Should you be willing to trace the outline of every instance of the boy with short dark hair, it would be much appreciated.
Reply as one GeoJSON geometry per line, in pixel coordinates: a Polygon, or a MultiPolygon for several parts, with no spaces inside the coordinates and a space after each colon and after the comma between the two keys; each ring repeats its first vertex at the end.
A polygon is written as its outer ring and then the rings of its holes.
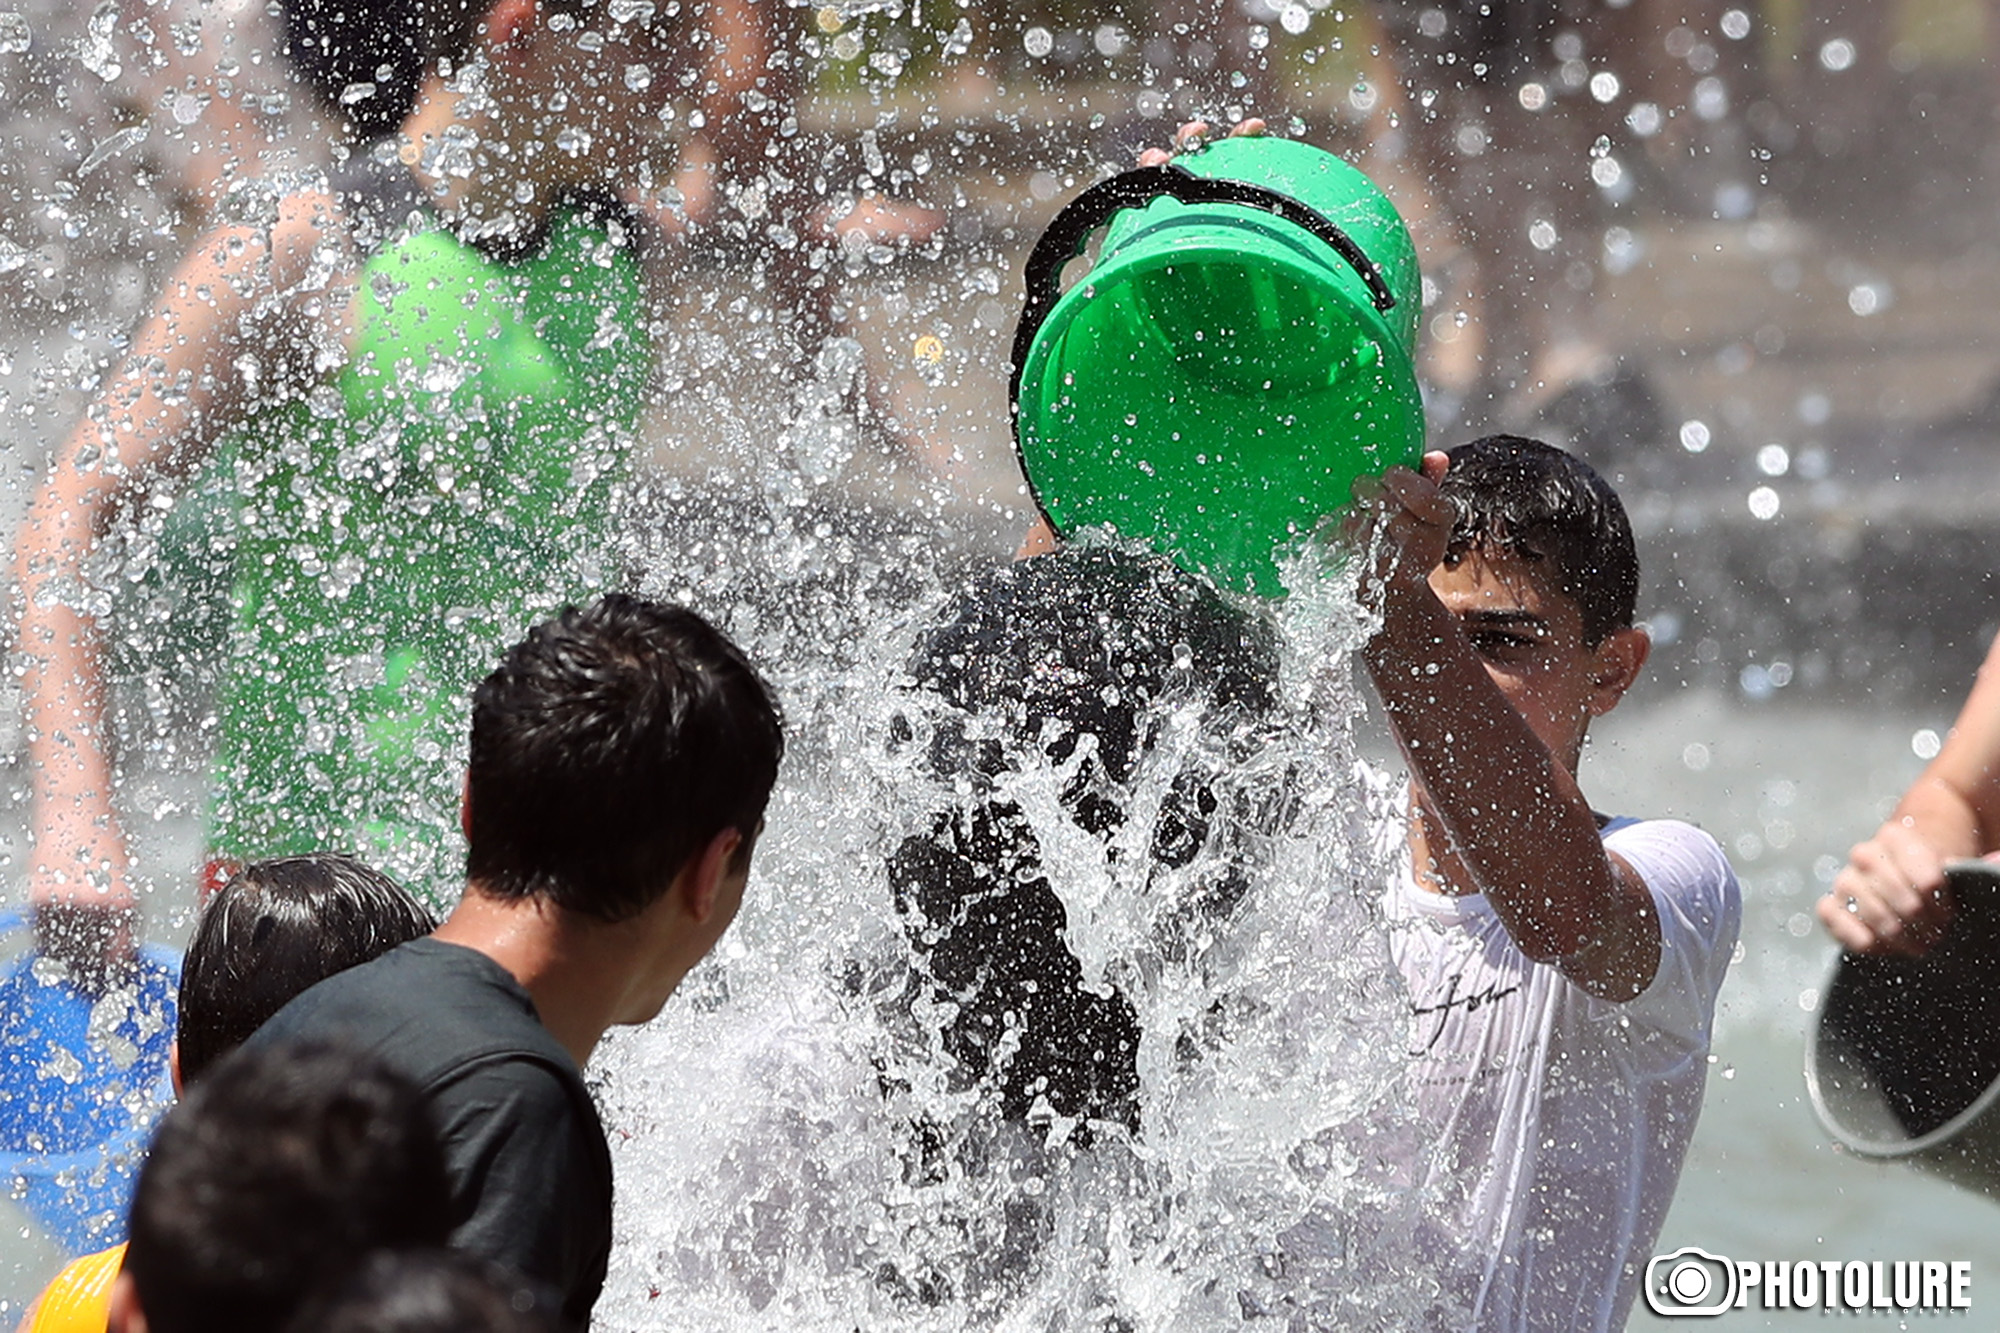
{"type": "Polygon", "coordinates": [[[239,869],[204,906],[184,958],[178,999],[174,1068],[177,1087],[189,1085],[237,1047],[296,996],[326,978],[373,959],[436,928],[436,920],[412,895],[381,873],[351,857],[333,852],[257,861],[239,869]]]}
{"type": "Polygon", "coordinates": [[[762,679],[728,639],[687,609],[615,595],[542,623],[510,651],[475,692],[464,814],[469,846],[464,894],[438,931],[308,990],[261,1030],[247,1049],[300,1040],[348,1042],[380,1058],[421,1087],[443,1139],[453,1188],[452,1244],[558,1288],[568,1320],[585,1325],[605,1277],[611,1241],[611,1166],[603,1128],[580,1071],[608,1027],[648,1022],[735,917],[784,746],[778,706],[762,679]]]}
{"type": "MultiPolygon", "coordinates": [[[[437,922],[407,891],[361,862],[333,852],[255,862],[243,867],[204,904],[184,956],[176,1006],[176,1034],[169,1058],[175,1092],[183,1093],[295,996],[319,981],[432,931],[437,922]]],[[[21,1333],[62,1333],[103,1328],[112,1285],[127,1251],[124,1243],[74,1260],[49,1284],[20,1324],[21,1333]]]]}
{"type": "Polygon", "coordinates": [[[1736,938],[1741,910],[1737,882],[1714,839],[1679,821],[1599,817],[1577,787],[1576,771],[1589,722],[1617,705],[1644,665],[1650,643],[1633,622],[1638,562],[1624,509],[1608,485],[1580,461],[1537,441],[1497,435],[1424,459],[1421,473],[1392,469],[1365,514],[1380,538],[1375,576],[1365,589],[1383,618],[1363,657],[1410,769],[1406,870],[1384,900],[1393,956],[1411,990],[1417,1104],[1442,1137],[1431,1175],[1443,1191],[1446,1233],[1464,1268],[1461,1292],[1478,1330],[1611,1330],[1624,1326],[1700,1110],[1715,999],[1736,938]]]}
{"type": "Polygon", "coordinates": [[[278,1329],[317,1284],[336,1279],[371,1249],[436,1246],[449,1228],[449,1196],[440,1149],[418,1090],[378,1062],[335,1047],[269,1047],[229,1056],[164,1119],[134,1194],[129,1250],[111,1302],[110,1333],[194,1333],[202,1329],[278,1329]]]}

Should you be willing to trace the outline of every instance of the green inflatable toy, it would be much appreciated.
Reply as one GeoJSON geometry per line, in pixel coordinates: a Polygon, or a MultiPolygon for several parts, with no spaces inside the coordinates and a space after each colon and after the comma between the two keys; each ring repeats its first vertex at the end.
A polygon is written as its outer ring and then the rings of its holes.
{"type": "Polygon", "coordinates": [[[1420,283],[1414,246],[1395,208],[1366,176],[1326,151],[1293,140],[1230,138],[1168,166],[1130,171],[1089,188],[1058,215],[1027,264],[1028,299],[1015,337],[1012,400],[1017,448],[1037,505],[1058,535],[1095,527],[1147,543],[1223,587],[1273,597],[1284,594],[1280,563],[1328,517],[1348,506],[1354,479],[1421,458],[1425,423],[1414,367],[1420,283]],[[1109,222],[1097,261],[1068,291],[1060,291],[1061,270],[1109,222]]]}

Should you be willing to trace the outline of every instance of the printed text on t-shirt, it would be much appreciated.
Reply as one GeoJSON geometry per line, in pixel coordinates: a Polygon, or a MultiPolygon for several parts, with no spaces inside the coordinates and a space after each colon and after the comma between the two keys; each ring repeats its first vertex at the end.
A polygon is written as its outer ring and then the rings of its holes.
{"type": "Polygon", "coordinates": [[[1450,976],[1442,1001],[1434,1005],[1412,1005],[1412,1014],[1421,1019],[1428,1019],[1429,1036],[1420,1049],[1413,1051],[1413,1055],[1424,1055],[1436,1046],[1444,1031],[1452,1009],[1462,1009],[1469,1014],[1476,1011],[1482,1006],[1518,992],[1521,988],[1519,983],[1502,987],[1498,982],[1459,995],[1458,989],[1465,975],[1461,972],[1450,976]]]}

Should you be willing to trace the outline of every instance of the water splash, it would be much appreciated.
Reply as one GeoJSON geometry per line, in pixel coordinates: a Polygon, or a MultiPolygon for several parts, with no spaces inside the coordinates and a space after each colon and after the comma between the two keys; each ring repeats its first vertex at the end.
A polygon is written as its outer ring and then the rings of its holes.
{"type": "MultiPolygon", "coordinates": [[[[786,690],[800,743],[773,809],[742,920],[657,1023],[612,1040],[597,1064],[621,1182],[674,1182],[667,1194],[628,1184],[621,1192],[613,1275],[596,1319],[606,1329],[1207,1329],[1265,1317],[1294,1329],[1414,1327],[1441,1303],[1436,1280],[1417,1259],[1424,1202],[1406,1173],[1422,1145],[1398,1098],[1404,1012],[1372,907],[1387,864],[1376,810],[1358,781],[1346,656],[1367,631],[1344,572],[1317,580],[1282,616],[1287,645],[1277,717],[1261,728],[1215,736],[1185,704],[1148,716],[1160,739],[1132,776],[1123,830],[1106,840],[1082,831],[1064,806],[1087,746],[1056,762],[1030,746],[1000,791],[1032,825],[1088,989],[1116,986],[1138,1015],[1139,1127],[1066,1118],[1043,1100],[1022,1121],[1006,1119],[945,1050],[955,1007],[925,985],[885,877],[889,851],[952,795],[919,763],[931,717],[901,674],[919,630],[954,578],[891,582],[835,576],[862,595],[852,638],[819,634],[809,585],[799,619],[780,618],[738,570],[707,574],[707,589],[773,661],[798,663],[794,639],[819,645],[786,690]],[[1212,775],[1217,806],[1235,815],[1235,836],[1164,872],[1145,855],[1153,820],[1190,764],[1212,775]],[[1217,859],[1247,855],[1255,870],[1239,901],[1216,904],[1217,859]]],[[[771,524],[772,545],[830,573],[851,537],[771,524]]],[[[965,722],[975,742],[999,723],[965,722]]]]}

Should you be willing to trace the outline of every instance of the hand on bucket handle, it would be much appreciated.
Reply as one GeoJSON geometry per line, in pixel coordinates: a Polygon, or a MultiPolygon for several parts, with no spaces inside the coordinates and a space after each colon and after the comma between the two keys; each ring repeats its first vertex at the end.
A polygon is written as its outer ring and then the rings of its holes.
{"type": "Polygon", "coordinates": [[[1915,828],[1915,821],[1906,816],[1889,820],[1868,840],[1855,846],[1827,895],[1817,905],[1817,914],[1829,933],[1847,951],[1859,954],[1920,958],[1941,940],[1955,913],[1947,876],[1947,857],[1915,828]]]}
{"type": "Polygon", "coordinates": [[[98,901],[46,899],[33,903],[31,917],[36,949],[43,957],[63,965],[73,986],[88,996],[101,996],[125,981],[138,959],[139,916],[136,904],[127,898],[98,901]]]}
{"type": "Polygon", "coordinates": [[[1454,520],[1453,509],[1438,489],[1450,464],[1442,451],[1425,452],[1418,471],[1396,465],[1379,476],[1358,477],[1353,486],[1355,506],[1341,522],[1341,537],[1359,551],[1373,553],[1373,576],[1365,579],[1361,595],[1375,609],[1386,613],[1396,597],[1417,591],[1428,592],[1428,576],[1445,555],[1454,520]]]}
{"type": "MultiPolygon", "coordinates": [[[[1168,164],[1176,154],[1197,152],[1213,138],[1213,128],[1208,122],[1199,119],[1181,124],[1176,132],[1174,149],[1147,147],[1138,154],[1138,165],[1145,167],[1162,166],[1168,164]]],[[[1261,118],[1251,117],[1238,122],[1229,129],[1224,137],[1256,137],[1267,133],[1267,125],[1261,118]]]]}
{"type": "Polygon", "coordinates": [[[78,815],[90,802],[78,802],[78,808],[52,809],[53,801],[38,804],[28,893],[30,916],[38,953],[63,965],[76,985],[87,993],[99,995],[123,979],[138,958],[139,908],[123,843],[109,815],[89,821],[78,815]]]}

